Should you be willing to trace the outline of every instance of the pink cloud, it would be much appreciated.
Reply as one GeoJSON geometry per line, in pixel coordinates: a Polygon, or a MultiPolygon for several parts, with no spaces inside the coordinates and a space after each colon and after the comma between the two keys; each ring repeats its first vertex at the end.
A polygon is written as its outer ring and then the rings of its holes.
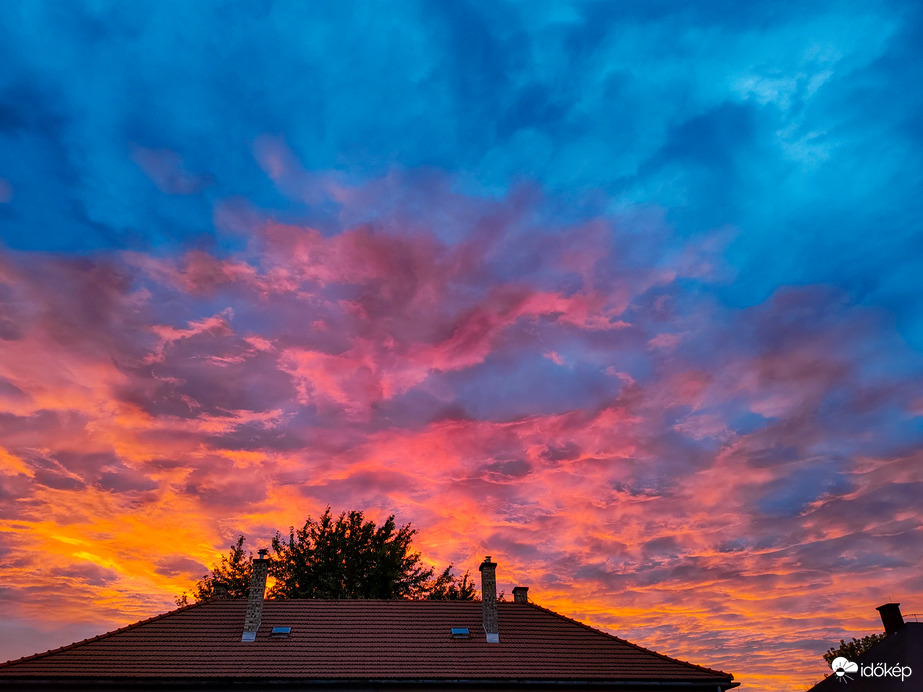
{"type": "Polygon", "coordinates": [[[551,351],[543,354],[543,356],[547,358],[553,362],[557,365],[563,365],[564,361],[562,357],[555,351],[551,351]]]}
{"type": "Polygon", "coordinates": [[[153,325],[149,328],[158,338],[158,342],[152,354],[145,359],[146,363],[163,361],[166,348],[181,340],[190,339],[201,335],[214,336],[228,336],[234,333],[228,322],[233,316],[232,310],[228,307],[219,315],[215,315],[196,321],[189,322],[186,329],[175,328],[169,325],[153,325]]]}

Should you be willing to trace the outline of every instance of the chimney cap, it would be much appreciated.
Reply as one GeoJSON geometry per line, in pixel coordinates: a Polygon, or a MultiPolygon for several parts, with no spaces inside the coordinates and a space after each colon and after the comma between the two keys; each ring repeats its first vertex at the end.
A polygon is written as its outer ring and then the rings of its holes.
{"type": "Polygon", "coordinates": [[[491,556],[487,555],[484,560],[479,566],[479,570],[483,570],[484,567],[496,567],[497,563],[491,561],[491,556]]]}
{"type": "Polygon", "coordinates": [[[259,559],[268,559],[267,557],[269,550],[265,548],[262,548],[258,550],[259,559]]]}

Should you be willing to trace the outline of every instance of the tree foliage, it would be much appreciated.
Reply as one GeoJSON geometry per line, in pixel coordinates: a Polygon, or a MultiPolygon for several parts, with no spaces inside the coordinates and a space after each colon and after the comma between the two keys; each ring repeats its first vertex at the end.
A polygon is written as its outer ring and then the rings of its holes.
{"type": "Polygon", "coordinates": [[[477,591],[468,571],[459,577],[452,574],[450,565],[432,581],[426,596],[430,600],[474,600],[477,591]]]}
{"type": "Polygon", "coordinates": [[[244,550],[245,537],[240,535],[235,544],[230,547],[229,555],[223,555],[219,564],[213,565],[211,574],[205,575],[196,584],[192,589],[191,594],[184,593],[174,600],[178,606],[188,605],[190,595],[195,602],[205,601],[215,597],[216,588],[223,586],[226,590],[228,598],[244,598],[248,597],[252,571],[251,562],[253,558],[252,552],[244,550]]]}
{"type": "Polygon", "coordinates": [[[415,532],[408,525],[397,529],[392,515],[378,528],[373,521],[365,521],[362,512],[353,511],[333,519],[329,507],[317,522],[309,518],[300,529],[290,528],[288,538],[277,533],[271,544],[274,556],[270,571],[276,582],[270,591],[271,598],[378,598],[385,599],[422,597],[433,574],[433,569],[421,566],[418,554],[411,551],[410,543],[415,532]]]}
{"type": "MultiPolygon", "coordinates": [[[[392,514],[380,527],[357,511],[345,512],[334,518],[329,507],[318,520],[308,518],[301,528],[290,527],[287,537],[277,532],[271,541],[272,555],[269,575],[272,583],[267,598],[318,598],[333,599],[356,598],[460,600],[474,600],[476,590],[468,572],[460,576],[453,575],[451,564],[436,576],[435,570],[421,564],[420,555],[412,550],[411,541],[416,532],[408,525],[397,528],[392,514]]],[[[245,537],[241,535],[225,557],[192,588],[191,596],[197,602],[214,598],[217,588],[225,587],[229,598],[246,598],[249,592],[252,553],[244,550],[245,537]]],[[[189,595],[185,593],[175,601],[180,605],[188,604],[189,595]]]]}
{"type": "Polygon", "coordinates": [[[885,638],[886,634],[872,634],[860,639],[854,638],[848,643],[841,639],[838,647],[832,647],[822,656],[829,666],[834,659],[841,656],[853,661],[861,654],[870,648],[879,641],[885,638]]]}

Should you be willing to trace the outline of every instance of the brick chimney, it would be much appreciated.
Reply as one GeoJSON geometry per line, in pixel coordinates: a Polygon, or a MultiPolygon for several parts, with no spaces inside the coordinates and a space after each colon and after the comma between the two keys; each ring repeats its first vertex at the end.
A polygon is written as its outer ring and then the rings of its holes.
{"type": "Polygon", "coordinates": [[[886,634],[892,634],[904,627],[904,621],[898,603],[887,603],[876,608],[879,612],[886,634]]]}
{"type": "Polygon", "coordinates": [[[528,593],[529,587],[523,587],[519,586],[513,588],[512,592],[513,594],[513,598],[515,603],[528,603],[528,593]]]}
{"type": "Polygon", "coordinates": [[[229,592],[228,585],[222,581],[215,581],[213,585],[212,596],[212,600],[221,600],[229,598],[229,592]]]}
{"type": "Polygon", "coordinates": [[[266,556],[269,550],[259,549],[259,559],[252,560],[252,574],[245,619],[244,628],[241,641],[246,642],[254,642],[261,622],[262,610],[270,560],[266,556]]]}
{"type": "Polygon", "coordinates": [[[496,574],[497,563],[492,562],[490,556],[486,556],[485,560],[478,568],[481,573],[481,581],[483,626],[486,634],[487,643],[499,643],[496,574]]]}

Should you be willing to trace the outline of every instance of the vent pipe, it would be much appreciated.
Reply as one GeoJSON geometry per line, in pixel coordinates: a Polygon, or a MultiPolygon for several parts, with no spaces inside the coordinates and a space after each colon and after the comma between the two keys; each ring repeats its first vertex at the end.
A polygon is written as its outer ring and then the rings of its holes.
{"type": "Polygon", "coordinates": [[[254,642],[261,622],[262,610],[270,560],[266,557],[269,550],[259,549],[259,559],[252,560],[252,575],[246,611],[244,627],[241,642],[254,642]]]}
{"type": "Polygon", "coordinates": [[[496,572],[497,563],[491,562],[491,557],[487,556],[484,561],[479,567],[481,574],[481,581],[483,625],[488,643],[499,643],[496,572]]]}

